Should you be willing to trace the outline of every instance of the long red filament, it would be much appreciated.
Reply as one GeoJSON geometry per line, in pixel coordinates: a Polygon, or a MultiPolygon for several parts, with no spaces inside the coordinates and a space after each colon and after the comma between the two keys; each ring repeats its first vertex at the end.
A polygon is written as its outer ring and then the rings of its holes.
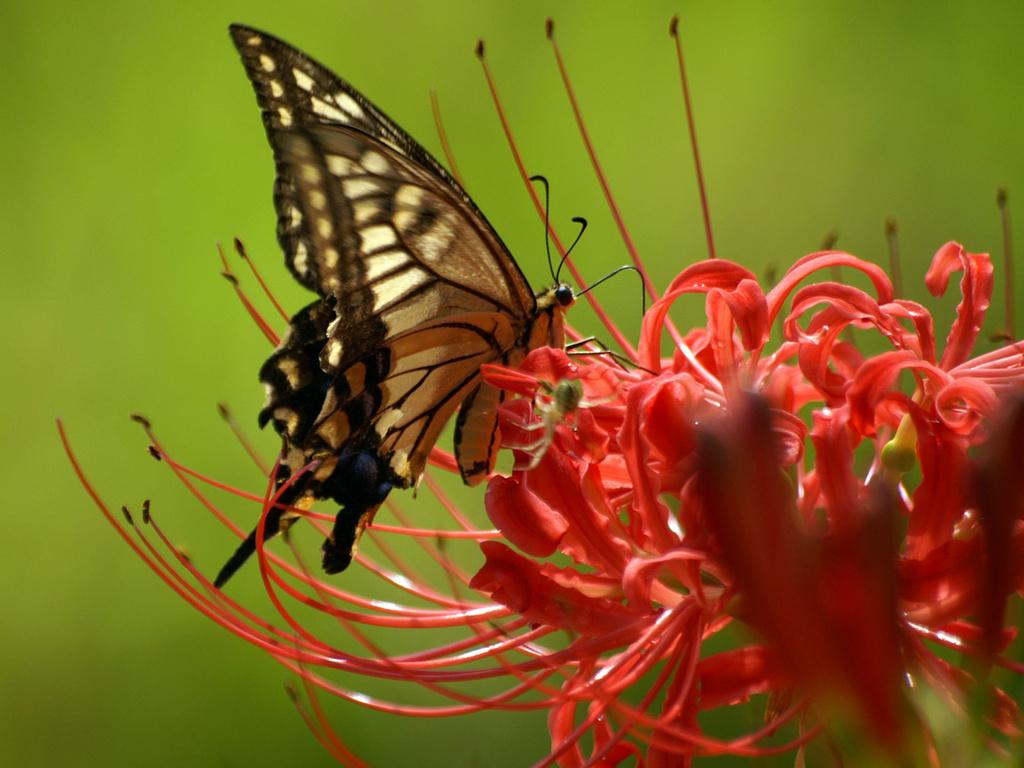
{"type": "Polygon", "coordinates": [[[277,347],[280,340],[278,335],[252,303],[245,292],[241,287],[238,279],[231,268],[222,247],[218,242],[217,248],[223,267],[223,275],[231,284],[245,309],[272,346],[277,347]]]}
{"type": "Polygon", "coordinates": [[[898,228],[898,223],[895,218],[889,217],[885,223],[885,229],[887,241],[889,258],[890,273],[894,294],[898,299],[903,296],[902,287],[901,261],[899,249],[898,228]]]}
{"type": "Polygon", "coordinates": [[[224,420],[244,450],[257,467],[262,475],[266,475],[269,471],[269,467],[257,450],[248,436],[238,423],[229,408],[225,403],[218,403],[218,412],[224,420]]]}
{"type": "Polygon", "coordinates": [[[432,112],[437,133],[451,174],[461,187],[465,188],[465,183],[457,164],[449,142],[447,134],[443,123],[441,111],[436,91],[437,90],[431,89],[430,93],[432,112]]]}
{"type": "Polygon", "coordinates": [[[580,110],[579,105],[554,33],[554,22],[549,18],[546,23],[546,32],[556,59],[558,68],[570,102],[573,113],[592,166],[596,174],[603,193],[632,262],[641,274],[645,288],[654,302],[658,299],[659,295],[644,266],[622,216],[594,147],[580,110]]]}
{"type": "MultiPolygon", "coordinates": [[[[532,183],[514,137],[495,83],[486,60],[483,42],[479,41],[476,51],[482,67],[488,87],[500,121],[522,181],[528,192],[536,210],[542,221],[546,219],[544,205],[532,183]]],[[[626,355],[632,360],[638,360],[635,348],[619,329],[597,300],[593,292],[586,293],[586,298],[599,319],[626,355]]],[[[582,292],[586,284],[582,277],[571,258],[564,261],[582,292]]],[[[565,258],[565,248],[549,220],[547,224],[550,236],[560,256],[565,258]]]]}
{"type": "Polygon", "coordinates": [[[1015,300],[1014,267],[1012,249],[1011,225],[1008,204],[1008,197],[1006,188],[1000,188],[997,193],[997,203],[1000,209],[1004,260],[1004,331],[1010,340],[1016,340],[1014,308],[1015,300]]]}
{"type": "Polygon", "coordinates": [[[695,165],[696,173],[700,196],[709,258],[714,259],[716,255],[712,230],[708,199],[697,140],[695,124],[681,41],[678,31],[678,16],[673,16],[670,25],[670,34],[674,39],[683,95],[690,142],[695,165]]]}
{"type": "Polygon", "coordinates": [[[273,305],[281,317],[286,323],[290,322],[290,318],[264,280],[261,274],[248,254],[244,245],[240,239],[234,238],[234,247],[239,256],[246,262],[265,295],[273,305]]]}

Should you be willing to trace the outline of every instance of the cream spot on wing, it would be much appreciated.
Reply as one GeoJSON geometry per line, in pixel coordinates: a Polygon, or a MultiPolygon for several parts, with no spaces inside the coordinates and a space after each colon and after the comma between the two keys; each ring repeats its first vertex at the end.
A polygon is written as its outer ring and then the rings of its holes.
{"type": "Polygon", "coordinates": [[[296,389],[300,383],[300,370],[295,360],[286,357],[280,358],[277,362],[277,367],[286,378],[291,388],[296,389]]]}
{"type": "Polygon", "coordinates": [[[342,442],[348,438],[350,433],[350,427],[347,415],[342,411],[338,411],[323,422],[317,430],[320,435],[335,449],[339,448],[342,442]]]}
{"type": "Polygon", "coordinates": [[[338,122],[346,124],[350,122],[350,116],[336,107],[316,97],[311,97],[312,110],[316,114],[338,122]]]}
{"type": "Polygon", "coordinates": [[[294,256],[292,260],[294,269],[301,275],[305,276],[309,273],[308,250],[304,242],[300,241],[296,244],[294,256]]]}
{"type": "Polygon", "coordinates": [[[314,80],[309,75],[298,68],[292,67],[292,74],[297,86],[303,90],[309,92],[313,90],[314,80]]]}
{"type": "Polygon", "coordinates": [[[258,35],[251,35],[246,39],[246,43],[250,46],[256,47],[261,45],[263,41],[262,37],[258,35]]]}
{"type": "Polygon", "coordinates": [[[284,91],[279,81],[273,79],[269,81],[272,95],[276,98],[279,98],[283,95],[284,91]]]}
{"type": "Polygon", "coordinates": [[[326,196],[321,190],[311,190],[309,194],[309,201],[313,208],[321,211],[325,209],[327,200],[326,196]]]}
{"type": "Polygon", "coordinates": [[[331,338],[327,343],[327,359],[329,364],[332,368],[336,368],[339,366],[343,356],[344,348],[343,344],[340,340],[331,338]]]}
{"type": "Polygon", "coordinates": [[[350,115],[356,118],[362,118],[364,114],[362,109],[358,103],[351,96],[344,92],[338,92],[334,98],[337,104],[350,115]]]}
{"type": "Polygon", "coordinates": [[[323,258],[325,266],[329,269],[333,270],[337,265],[339,261],[339,253],[334,247],[326,247],[323,252],[323,258]]]}
{"type": "Polygon", "coordinates": [[[327,155],[326,158],[327,167],[331,173],[337,176],[347,176],[361,171],[360,167],[349,158],[343,156],[333,155],[327,155]]]}
{"type": "MultiPolygon", "coordinates": [[[[307,464],[309,460],[305,453],[299,448],[291,446],[288,451],[282,463],[294,471],[298,470],[307,464]]],[[[293,506],[300,506],[302,502],[301,500],[293,504],[293,506]]]]}
{"type": "Polygon", "coordinates": [[[317,230],[320,236],[325,239],[329,239],[333,234],[333,225],[330,219],[325,216],[317,218],[317,230]]]}
{"type": "Polygon", "coordinates": [[[408,458],[408,453],[404,450],[400,449],[395,451],[390,462],[390,467],[395,474],[406,481],[411,481],[411,469],[408,458]]]}
{"type": "Polygon", "coordinates": [[[363,246],[363,253],[374,251],[397,244],[397,239],[394,231],[389,225],[375,225],[360,230],[360,235],[363,246]]]}
{"type": "Polygon", "coordinates": [[[356,364],[349,367],[345,373],[345,378],[350,392],[355,393],[365,390],[365,380],[366,366],[362,364],[356,364]]]}
{"type": "Polygon", "coordinates": [[[374,201],[368,200],[357,201],[354,205],[354,221],[357,226],[361,226],[367,223],[380,213],[380,208],[374,201]]]}
{"type": "Polygon", "coordinates": [[[276,67],[274,60],[269,56],[265,54],[260,54],[259,59],[260,64],[263,70],[267,72],[273,72],[276,67]]]}
{"type": "Polygon", "coordinates": [[[345,195],[350,198],[359,198],[373,194],[381,193],[382,189],[381,185],[376,182],[372,179],[360,178],[346,179],[342,182],[345,195]]]}
{"type": "Polygon", "coordinates": [[[395,195],[395,200],[398,205],[417,209],[424,195],[424,191],[421,187],[413,185],[402,185],[397,191],[395,195]]]}
{"type": "Polygon", "coordinates": [[[270,405],[274,399],[276,394],[273,385],[268,382],[263,382],[263,385],[265,394],[264,407],[266,407],[270,405]]]}
{"type": "Polygon", "coordinates": [[[382,438],[390,431],[392,427],[400,421],[403,415],[402,411],[397,408],[391,408],[380,416],[375,423],[375,429],[382,438]]]}
{"type": "Polygon", "coordinates": [[[273,412],[273,419],[284,423],[287,431],[290,435],[295,433],[299,422],[299,416],[294,410],[283,407],[278,407],[273,412]]]}
{"type": "Polygon", "coordinates": [[[292,115],[290,109],[283,107],[278,107],[278,116],[283,127],[290,127],[292,123],[292,115]]]}
{"type": "Polygon", "coordinates": [[[374,308],[379,311],[394,301],[400,299],[413,290],[429,280],[429,275],[420,270],[410,269],[399,273],[373,286],[374,300],[374,308]]]}
{"type": "MultiPolygon", "coordinates": [[[[337,465],[338,461],[336,457],[328,456],[322,458],[320,464],[314,472],[314,477],[319,481],[324,481],[330,477],[337,465]]],[[[309,509],[316,500],[311,493],[308,492],[291,505],[305,509],[309,509]]],[[[300,515],[293,515],[297,519],[300,515]]]]}
{"type": "Polygon", "coordinates": [[[405,234],[415,224],[420,215],[416,211],[405,209],[397,211],[391,219],[401,233],[405,234]]]}
{"type": "Polygon", "coordinates": [[[418,251],[425,261],[433,263],[438,261],[448,252],[448,248],[454,236],[454,231],[445,221],[439,220],[430,229],[416,241],[419,246],[418,251]]]}
{"type": "Polygon", "coordinates": [[[303,219],[301,211],[294,205],[289,205],[286,211],[289,226],[291,229],[295,229],[299,227],[303,219]]]}
{"type": "Polygon", "coordinates": [[[364,262],[367,270],[367,279],[372,281],[379,277],[408,263],[411,261],[405,252],[399,251],[386,251],[367,258],[364,262]]]}
{"type": "Polygon", "coordinates": [[[390,165],[384,157],[379,153],[371,150],[366,152],[361,156],[360,161],[362,165],[369,173],[378,174],[384,174],[390,170],[390,165]]]}
{"type": "Polygon", "coordinates": [[[321,174],[319,169],[313,163],[304,163],[301,167],[302,178],[306,181],[312,183],[319,183],[321,180],[321,174]]]}

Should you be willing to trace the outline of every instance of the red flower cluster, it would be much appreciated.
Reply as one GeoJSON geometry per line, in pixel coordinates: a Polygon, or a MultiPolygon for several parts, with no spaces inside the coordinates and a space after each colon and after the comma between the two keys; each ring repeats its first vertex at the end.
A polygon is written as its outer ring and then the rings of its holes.
{"type": "MultiPolygon", "coordinates": [[[[824,730],[836,702],[889,751],[942,752],[921,708],[920,689],[932,691],[958,713],[982,690],[990,747],[1004,749],[992,735],[1019,736],[1019,707],[987,679],[993,665],[1024,671],[1002,655],[1017,631],[1003,626],[1007,597],[1024,587],[1024,478],[1018,457],[1024,450],[1024,343],[970,358],[992,286],[990,259],[951,242],[939,249],[926,279],[931,291],[942,293],[954,271],[962,270],[960,306],[940,359],[928,310],[894,295],[881,268],[836,250],[801,258],[767,294],[748,270],[725,260],[708,260],[685,269],[645,316],[635,368],[601,354],[573,360],[560,350],[537,349],[517,371],[490,365],[483,374],[489,382],[518,395],[501,409],[503,442],[516,455],[512,474],[492,476],[486,495],[486,511],[496,530],[480,529],[451,504],[429,472],[425,482],[448,509],[456,529],[375,525],[370,534],[392,567],[360,553],[359,562],[383,580],[382,594],[361,596],[259,545],[260,570],[276,616],[267,620],[221,593],[153,526],[171,558],[138,527],[136,542],[91,490],[100,507],[151,568],[199,610],[294,670],[304,682],[311,708],[299,704],[312,729],[341,762],[362,764],[335,736],[314,693],[319,689],[379,710],[433,716],[493,709],[548,711],[552,747],[540,764],[614,765],[631,758],[652,766],[687,764],[694,754],[761,755],[802,748],[824,730]],[[406,680],[451,700],[433,707],[395,704],[340,685],[330,675],[339,671],[371,678],[406,680]],[[766,693],[764,725],[741,737],[717,737],[702,726],[700,713],[745,702],[766,693]],[[705,294],[707,324],[682,336],[668,318],[674,301],[693,293],[705,294]],[[385,543],[394,534],[417,538],[440,568],[441,585],[385,543]],[[807,280],[836,264],[865,274],[874,290],[807,280]],[[421,636],[420,651],[398,654],[382,647],[382,631],[421,636]],[[460,543],[481,549],[485,563],[471,576],[450,549],[460,543]],[[312,629],[305,608],[336,621],[344,630],[335,641],[312,629]],[[868,355],[871,339],[848,340],[846,329],[872,330],[890,349],[868,355]],[[489,696],[466,693],[464,683],[506,681],[489,696]],[[956,667],[943,649],[962,651],[970,663],[956,667]],[[782,318],[782,340],[771,343],[776,318],[782,318]],[[992,416],[1004,406],[1006,417],[991,431],[992,416]],[[753,628],[755,635],[725,629],[737,624],[753,628]],[[449,638],[431,645],[432,629],[449,638]],[[673,354],[662,356],[667,333],[673,354]]],[[[150,432],[155,450],[203,503],[239,536],[243,534],[194,481],[207,479],[177,463],[150,432]]],[[[226,489],[271,509],[271,497],[226,489]]],[[[451,467],[451,457],[437,449],[434,464],[451,467]]],[[[331,518],[309,512],[315,526],[331,518]]]]}
{"type": "MultiPolygon", "coordinates": [[[[934,740],[922,721],[912,735],[911,689],[924,682],[959,709],[980,679],[948,663],[942,645],[1019,671],[1021,666],[999,656],[1017,632],[1003,627],[1005,600],[1024,586],[1024,518],[1018,457],[1024,449],[1024,409],[1008,410],[1007,427],[993,440],[985,428],[1005,400],[1024,391],[1024,345],[1011,345],[970,360],[993,284],[990,259],[951,242],[938,250],[925,281],[934,294],[943,294],[954,271],[962,271],[962,300],[940,360],[930,314],[918,303],[894,298],[891,282],[881,268],[839,251],[814,253],[798,261],[767,295],[747,269],[723,260],[707,260],[684,270],[646,316],[638,352],[642,370],[628,372],[598,358],[577,367],[561,351],[537,350],[518,374],[498,369],[485,373],[491,383],[532,398],[539,384],[577,378],[592,406],[568,415],[535,470],[492,479],[487,496],[488,514],[510,544],[486,542],[487,562],[470,584],[536,625],[572,632],[575,666],[551,714],[552,754],[564,765],[594,764],[626,753],[625,735],[644,744],[650,765],[662,765],[683,754],[759,752],[758,739],[797,715],[802,718],[795,746],[814,734],[826,715],[811,703],[840,698],[885,747],[899,751],[934,740]],[[726,742],[703,735],[697,713],[744,700],[757,693],[772,693],[765,732],[726,742]],[[680,296],[705,293],[707,325],[674,340],[672,358],[661,357],[669,309],[680,296]],[[737,618],[757,630],[764,642],[710,655],[701,654],[702,644],[737,618]],[[817,272],[838,265],[864,273],[874,293],[831,281],[803,284],[817,272]],[[874,330],[890,349],[867,356],[844,338],[849,328],[874,330]],[[585,758],[577,743],[586,728],[593,731],[594,753],[585,758]],[[784,339],[769,349],[772,325],[781,316],[784,339]],[[969,449],[988,440],[988,458],[975,463],[969,449]],[[562,568],[542,559],[560,553],[562,568]]],[[[1019,735],[1018,705],[991,686],[990,724],[1007,736],[1019,735]]],[[[526,400],[506,405],[502,430],[509,448],[531,443],[516,427],[531,416],[526,400]]]]}

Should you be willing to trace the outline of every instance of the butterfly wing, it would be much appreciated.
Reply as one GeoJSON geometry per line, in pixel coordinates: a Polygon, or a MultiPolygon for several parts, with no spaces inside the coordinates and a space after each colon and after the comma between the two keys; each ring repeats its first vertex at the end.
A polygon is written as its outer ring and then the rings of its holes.
{"type": "Polygon", "coordinates": [[[256,92],[278,169],[274,197],[278,215],[277,233],[289,268],[299,282],[322,297],[294,317],[286,338],[260,371],[268,395],[260,423],[272,422],[285,441],[282,478],[315,461],[315,467],[291,495],[300,498],[333,498],[342,504],[332,539],[325,544],[325,566],[331,573],[346,566],[358,535],[392,485],[407,487],[417,480],[443,425],[461,403],[456,451],[468,483],[481,479],[493,462],[498,394],[479,382],[480,365],[519,356],[538,314],[536,300],[516,262],[472,201],[436,160],[350,85],[304,54],[268,34],[237,25],[230,30],[256,92]]]}
{"type": "MultiPolygon", "coordinates": [[[[425,187],[443,192],[466,219],[484,231],[485,249],[501,262],[500,269],[492,274],[492,285],[502,284],[515,294],[527,317],[535,311],[534,297],[528,282],[492,227],[467,194],[436,159],[356,89],[314,59],[270,34],[237,24],[229,29],[257,96],[268,136],[278,162],[274,197],[278,215],[278,237],[286,257],[286,263],[299,282],[324,296],[333,291],[325,282],[338,271],[329,261],[332,255],[311,242],[308,223],[303,223],[294,166],[281,156],[286,149],[279,143],[293,129],[333,127],[347,129],[351,136],[362,135],[368,155],[347,157],[355,164],[349,186],[359,188],[359,180],[372,181],[381,169],[372,147],[382,145],[387,152],[406,160],[406,166],[427,179],[425,187]]],[[[341,216],[337,235],[341,260],[356,260],[360,256],[354,248],[354,222],[341,216]]],[[[342,264],[340,279],[348,277],[342,264]]]]}

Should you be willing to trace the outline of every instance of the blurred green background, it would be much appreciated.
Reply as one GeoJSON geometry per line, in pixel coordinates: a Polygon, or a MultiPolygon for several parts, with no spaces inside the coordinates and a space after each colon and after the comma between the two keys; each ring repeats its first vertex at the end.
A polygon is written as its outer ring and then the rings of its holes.
{"type": "MultiPolygon", "coordinates": [[[[581,2],[385,2],[33,3],[8,0],[0,10],[4,34],[0,65],[4,99],[0,209],[5,321],[2,482],[10,496],[0,554],[5,597],[0,679],[0,765],[328,765],[283,693],[286,671],[196,614],[147,571],[93,509],[60,451],[53,418],[62,416],[88,473],[114,508],[150,497],[161,522],[208,573],[216,569],[233,544],[145,453],[145,439],[126,414],[141,410],[153,420],[168,446],[190,464],[259,492],[259,480],[216,414],[215,403],[226,400],[249,426],[263,398],[255,373],[268,350],[220,277],[214,244],[240,235],[290,310],[306,302],[280,266],[271,204],[272,164],[250,89],[226,34],[227,23],[242,20],[292,41],[349,79],[430,149],[438,150],[427,93],[436,88],[466,185],[537,286],[546,280],[541,229],[516,174],[471,49],[482,36],[530,170],[551,178],[554,219],[568,237],[573,214],[591,218],[577,261],[595,279],[627,258],[589,167],[543,33],[544,18],[552,15],[598,150],[637,245],[659,285],[705,252],[668,20],[680,13],[719,254],[763,272],[770,264],[781,270],[836,228],[840,247],[885,263],[884,218],[899,219],[906,294],[936,308],[938,329],[947,327],[956,300],[929,301],[920,279],[934,250],[950,238],[976,250],[1000,251],[995,189],[1006,184],[1017,218],[1024,220],[1024,98],[1024,5],[1019,2],[932,3],[832,2],[598,4],[581,2]]],[[[511,716],[449,721],[399,720],[331,702],[334,721],[350,746],[374,765],[523,765],[547,751],[542,721],[511,716]]],[[[631,335],[641,314],[630,278],[602,295],[631,335]]],[[[254,570],[231,585],[242,598],[258,595],[254,570]]],[[[990,331],[1003,310],[1000,270],[990,331]]],[[[595,326],[584,308],[573,319],[586,330],[595,326]]],[[[479,509],[483,491],[461,497],[479,509]]]]}

